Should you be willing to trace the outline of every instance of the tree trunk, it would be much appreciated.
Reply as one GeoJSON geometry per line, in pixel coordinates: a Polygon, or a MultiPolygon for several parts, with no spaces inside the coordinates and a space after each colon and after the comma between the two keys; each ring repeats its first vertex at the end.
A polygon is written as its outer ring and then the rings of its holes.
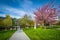
{"type": "Polygon", "coordinates": [[[44,19],[44,28],[46,31],[46,23],[47,23],[44,19]]]}
{"type": "Polygon", "coordinates": [[[35,21],[34,28],[35,30],[36,28],[36,23],[35,21]]]}

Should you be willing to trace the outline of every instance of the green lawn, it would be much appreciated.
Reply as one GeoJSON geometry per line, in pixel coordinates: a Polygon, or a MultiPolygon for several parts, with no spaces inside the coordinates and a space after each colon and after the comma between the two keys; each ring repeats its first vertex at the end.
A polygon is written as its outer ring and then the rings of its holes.
{"type": "Polygon", "coordinates": [[[11,30],[2,32],[0,30],[0,40],[9,40],[9,39],[15,31],[16,30],[12,31],[11,30]]]}
{"type": "Polygon", "coordinates": [[[43,29],[38,28],[36,29],[24,29],[24,31],[28,36],[31,40],[60,40],[60,30],[50,29],[45,30],[43,29]]]}

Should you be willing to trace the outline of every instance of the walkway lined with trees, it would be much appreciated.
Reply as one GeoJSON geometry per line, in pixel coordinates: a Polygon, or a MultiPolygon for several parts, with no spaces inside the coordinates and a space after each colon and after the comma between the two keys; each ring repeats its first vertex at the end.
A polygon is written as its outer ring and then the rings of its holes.
{"type": "MultiPolygon", "coordinates": [[[[8,39],[8,37],[10,37],[10,39],[9,40],[30,40],[31,39],[31,40],[60,40],[60,20],[59,20],[60,16],[57,15],[60,13],[60,10],[57,9],[53,6],[54,2],[51,3],[48,3],[47,5],[44,5],[42,8],[39,8],[35,12],[31,14],[34,14],[34,17],[32,18],[31,15],[29,16],[26,14],[22,17],[18,19],[17,18],[15,19],[15,18],[10,17],[11,15],[6,15],[6,17],[3,19],[0,18],[0,31],[1,31],[1,34],[0,35],[2,38],[0,38],[1,40],[3,40],[4,37],[6,38],[4,40],[7,40],[8,39]],[[6,31],[6,33],[2,33],[6,31]],[[4,36],[2,36],[4,34],[4,36]],[[7,37],[5,37],[6,35],[7,37]],[[12,34],[9,33],[12,33],[12,34]],[[20,28],[22,28],[20,29],[20,28]],[[9,31],[11,31],[9,32],[9,31]],[[24,33],[24,32],[26,32],[24,33]],[[25,33],[27,33],[25,34],[25,33]],[[26,34],[28,34],[26,35],[26,34]],[[27,35],[29,35],[27,36],[27,35]],[[51,5],[52,4],[52,5],[51,5]],[[58,17],[59,17],[59,18],[58,17]],[[17,30],[17,31],[16,30],[17,30]],[[14,32],[13,32],[14,31],[14,32]],[[16,32],[15,31],[16,31],[16,32]],[[8,33],[7,32],[8,32],[8,33]],[[14,32],[15,32],[15,33],[14,32]],[[13,33],[14,33],[14,34],[13,33]],[[1,35],[2,34],[2,35],[1,35]],[[13,35],[12,34],[13,34],[13,35]],[[9,36],[10,35],[10,36],[9,36]],[[11,36],[12,35],[12,36],[11,36]],[[10,36],[11,36],[11,37],[10,36]],[[29,36],[29,37],[28,37],[29,36]]],[[[15,9],[14,9],[15,10],[15,9]]],[[[12,11],[12,10],[11,10],[12,11]]],[[[19,11],[18,11],[19,12],[19,11]]],[[[15,13],[15,12],[14,12],[15,13]]]]}
{"type": "Polygon", "coordinates": [[[11,40],[30,40],[28,36],[21,30],[18,30],[18,31],[14,33],[10,39],[11,40]]]}

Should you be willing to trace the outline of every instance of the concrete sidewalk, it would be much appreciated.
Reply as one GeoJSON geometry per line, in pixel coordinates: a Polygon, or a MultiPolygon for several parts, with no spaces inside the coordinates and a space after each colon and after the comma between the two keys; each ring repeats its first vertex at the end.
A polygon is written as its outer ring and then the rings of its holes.
{"type": "Polygon", "coordinates": [[[28,36],[21,30],[18,30],[18,31],[14,33],[10,39],[11,40],[30,40],[28,36]]]}

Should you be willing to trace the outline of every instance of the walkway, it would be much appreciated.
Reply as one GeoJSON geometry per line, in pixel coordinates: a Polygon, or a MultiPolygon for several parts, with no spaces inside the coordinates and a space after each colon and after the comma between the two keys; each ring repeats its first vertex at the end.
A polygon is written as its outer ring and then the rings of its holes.
{"type": "Polygon", "coordinates": [[[21,30],[18,30],[18,31],[14,33],[12,37],[11,36],[10,40],[30,40],[26,34],[21,30]]]}

